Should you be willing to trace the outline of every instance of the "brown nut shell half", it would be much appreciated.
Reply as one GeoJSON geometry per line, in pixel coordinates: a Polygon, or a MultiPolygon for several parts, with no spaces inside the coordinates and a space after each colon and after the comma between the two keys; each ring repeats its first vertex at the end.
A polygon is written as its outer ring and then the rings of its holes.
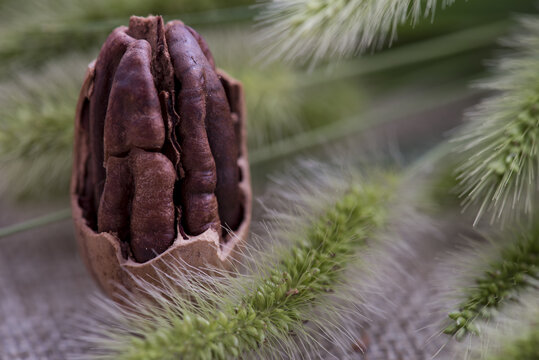
{"type": "Polygon", "coordinates": [[[246,143],[246,112],[242,84],[219,69],[217,73],[225,91],[235,122],[235,126],[241,140],[238,163],[241,175],[239,185],[243,212],[241,221],[235,232],[226,235],[223,242],[220,235],[215,229],[211,228],[196,236],[188,236],[178,231],[175,239],[168,249],[146,262],[139,263],[127,256],[118,237],[108,232],[99,233],[92,228],[84,209],[84,204],[88,203],[88,198],[84,193],[86,186],[90,146],[87,134],[89,124],[87,107],[93,90],[95,67],[95,61],[89,65],[82,88],[77,108],[75,123],[74,155],[70,194],[75,233],[81,257],[92,275],[104,292],[114,298],[119,289],[118,285],[129,291],[136,292],[138,287],[133,277],[155,283],[159,272],[169,273],[171,264],[175,264],[179,261],[198,269],[213,267],[228,270],[237,259],[248,235],[251,218],[251,203],[252,197],[246,143]]]}

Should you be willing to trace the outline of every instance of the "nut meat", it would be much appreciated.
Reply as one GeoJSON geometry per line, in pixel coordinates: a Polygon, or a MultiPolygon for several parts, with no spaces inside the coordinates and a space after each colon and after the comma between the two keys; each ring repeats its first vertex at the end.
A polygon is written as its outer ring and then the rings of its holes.
{"type": "Polygon", "coordinates": [[[125,271],[145,276],[166,263],[169,256],[199,266],[204,264],[225,265],[237,244],[245,238],[250,219],[250,193],[244,129],[245,121],[242,89],[240,84],[215,68],[214,60],[204,39],[192,29],[178,20],[164,24],[162,18],[151,16],[147,18],[132,17],[129,26],[116,28],[105,42],[96,61],[91,64],[79,100],[76,123],[75,154],[71,192],[74,219],[82,255],[91,271],[105,289],[111,289],[104,283],[112,280],[126,285],[125,271]]]}

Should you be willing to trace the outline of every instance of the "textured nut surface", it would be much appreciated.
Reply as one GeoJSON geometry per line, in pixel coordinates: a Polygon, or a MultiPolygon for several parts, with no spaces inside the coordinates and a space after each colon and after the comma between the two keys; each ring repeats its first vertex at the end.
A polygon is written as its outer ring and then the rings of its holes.
{"type": "Polygon", "coordinates": [[[75,151],[71,190],[71,199],[77,237],[83,258],[91,272],[107,293],[113,294],[116,282],[130,289],[135,285],[129,274],[151,279],[158,269],[165,271],[171,263],[179,259],[196,267],[215,266],[227,268],[247,236],[251,209],[250,181],[245,140],[245,111],[241,84],[215,68],[214,61],[204,40],[192,29],[177,20],[164,25],[161,17],[132,17],[129,27],[120,27],[113,31],[105,43],[96,61],[89,66],[78,104],[75,129],[75,151]],[[235,231],[231,235],[223,227],[235,231]]]}

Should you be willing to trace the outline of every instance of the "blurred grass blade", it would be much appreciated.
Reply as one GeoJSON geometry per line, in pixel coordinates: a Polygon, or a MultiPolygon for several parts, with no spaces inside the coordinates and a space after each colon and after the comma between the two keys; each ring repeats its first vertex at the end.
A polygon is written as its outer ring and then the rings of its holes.
{"type": "Polygon", "coordinates": [[[254,15],[256,10],[248,6],[231,6],[251,3],[249,0],[238,0],[225,2],[231,7],[219,8],[216,1],[211,0],[198,2],[163,0],[156,2],[147,1],[107,0],[81,1],[48,0],[41,2],[32,2],[30,7],[26,2],[19,2],[4,9],[0,9],[0,13],[10,13],[12,17],[0,18],[0,76],[9,75],[12,70],[27,67],[36,67],[62,54],[92,50],[99,46],[114,27],[127,24],[131,15],[164,14],[167,20],[178,18],[191,25],[205,25],[250,20],[254,15]]]}
{"type": "Polygon", "coordinates": [[[26,221],[21,222],[7,227],[0,228],[0,238],[6,237],[21,232],[26,231],[44,226],[61,221],[69,219],[71,216],[71,209],[67,208],[39,217],[26,221]]]}
{"type": "Polygon", "coordinates": [[[472,28],[425,40],[378,53],[372,56],[338,63],[332,71],[323,68],[313,71],[301,81],[300,86],[314,86],[321,82],[334,81],[352,77],[364,75],[414,64],[436,60],[460,54],[492,44],[509,29],[512,22],[505,20],[472,28]]]}
{"type": "Polygon", "coordinates": [[[252,150],[249,156],[251,164],[257,164],[267,162],[332,142],[333,141],[356,135],[362,132],[380,125],[434,108],[462,100],[468,98],[478,92],[471,90],[463,90],[460,84],[455,86],[448,85],[438,92],[431,92],[423,98],[421,104],[403,104],[397,109],[378,109],[363,115],[340,120],[319,128],[304,132],[292,137],[259,149],[252,150]]]}

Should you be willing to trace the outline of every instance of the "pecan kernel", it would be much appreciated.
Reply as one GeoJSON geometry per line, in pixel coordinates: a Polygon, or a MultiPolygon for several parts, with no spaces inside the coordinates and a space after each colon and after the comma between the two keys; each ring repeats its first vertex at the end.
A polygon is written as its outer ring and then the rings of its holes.
{"type": "Polygon", "coordinates": [[[211,229],[218,234],[222,245],[228,240],[224,228],[236,230],[246,218],[245,195],[241,191],[239,157],[244,134],[237,129],[238,111],[234,92],[225,86],[215,67],[215,62],[204,39],[192,29],[178,20],[165,24],[160,16],[147,18],[131,17],[129,27],[120,27],[113,31],[104,44],[96,61],[91,88],[85,95],[84,106],[80,107],[78,116],[84,136],[83,143],[88,147],[83,170],[79,165],[73,169],[77,174],[76,195],[87,224],[98,233],[109,233],[122,243],[125,258],[130,257],[140,263],[148,261],[167,250],[179,238],[187,240],[211,229]]]}

